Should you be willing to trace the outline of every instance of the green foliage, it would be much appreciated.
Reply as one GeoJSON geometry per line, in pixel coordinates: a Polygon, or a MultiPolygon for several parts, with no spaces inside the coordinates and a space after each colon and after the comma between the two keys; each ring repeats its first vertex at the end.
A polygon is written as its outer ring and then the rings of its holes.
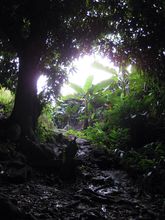
{"type": "Polygon", "coordinates": [[[137,172],[136,175],[139,174],[149,174],[147,173],[154,169],[154,166],[156,166],[156,161],[147,157],[147,155],[141,153],[133,150],[131,150],[126,153],[122,159],[122,165],[128,170],[132,169],[137,172]]]}
{"type": "Polygon", "coordinates": [[[13,93],[9,90],[2,87],[0,90],[0,106],[1,104],[0,112],[6,116],[9,116],[10,112],[11,113],[13,106],[14,101],[14,97],[13,93]]]}
{"type": "Polygon", "coordinates": [[[88,76],[84,85],[83,89],[85,93],[89,92],[90,88],[91,89],[94,77],[92,76],[94,75],[89,75],[91,76],[88,76]]]}
{"type": "Polygon", "coordinates": [[[131,74],[123,69],[118,78],[107,80],[106,83],[102,82],[91,88],[89,94],[87,101],[88,101],[88,115],[81,116],[82,119],[88,119],[90,123],[89,127],[82,132],[86,138],[93,141],[107,146],[112,149],[118,148],[122,150],[128,150],[131,148],[140,148],[151,142],[161,138],[163,142],[163,135],[165,119],[164,116],[165,103],[164,96],[165,88],[163,84],[161,85],[154,79],[148,77],[141,71],[136,68],[132,68],[131,74]],[[98,89],[94,90],[94,87],[99,88],[100,85],[100,90],[98,89]],[[161,130],[161,132],[157,131],[161,130]]]}
{"type": "Polygon", "coordinates": [[[116,77],[112,77],[112,78],[105,80],[104,80],[99,83],[95,85],[93,85],[92,90],[94,94],[103,90],[105,90],[109,88],[111,86],[116,83],[117,79],[116,77]]]}
{"type": "Polygon", "coordinates": [[[64,128],[67,126],[75,127],[75,126],[79,125],[79,120],[82,109],[82,105],[81,100],[77,100],[73,98],[68,98],[70,99],[62,99],[58,100],[54,109],[54,114],[53,112],[54,118],[55,123],[58,128],[64,128]]]}
{"type": "Polygon", "coordinates": [[[64,134],[67,136],[74,136],[80,138],[86,138],[87,139],[83,132],[82,131],[72,130],[74,129],[70,129],[64,134]]]}
{"type": "Polygon", "coordinates": [[[93,76],[91,75],[88,77],[87,78],[83,87],[80,87],[79,85],[72,83],[69,84],[71,88],[75,90],[76,93],[75,94],[70,96],[64,97],[62,99],[67,101],[72,100],[74,99],[76,103],[76,100],[81,102],[81,105],[79,106],[79,110],[78,112],[80,113],[79,118],[82,122],[83,119],[83,127],[86,128],[89,126],[91,126],[94,122],[95,117],[98,112],[96,109],[98,110],[96,106],[101,106],[105,104],[107,100],[107,94],[103,95],[103,93],[106,93],[110,87],[111,87],[118,82],[117,81],[116,73],[115,71],[115,76],[113,76],[109,79],[102,81],[99,83],[95,85],[93,85],[93,76]]]}
{"type": "Polygon", "coordinates": [[[109,66],[106,66],[99,62],[95,60],[92,65],[92,66],[98,70],[104,71],[109,73],[110,74],[114,75],[112,76],[117,76],[118,73],[117,72],[114,68],[110,68],[109,66]]]}
{"type": "Polygon", "coordinates": [[[158,158],[165,159],[165,145],[161,143],[157,143],[156,147],[154,151],[155,155],[155,158],[160,159],[158,158]]]}
{"type": "MultiPolygon", "coordinates": [[[[0,82],[1,86],[12,91],[13,92],[15,92],[16,87],[16,83],[18,75],[18,60],[15,53],[11,52],[11,53],[7,51],[0,50],[0,82]]],[[[1,46],[0,48],[1,50],[1,46]]],[[[2,47],[2,44],[1,45],[2,47]]]]}
{"type": "MultiPolygon", "coordinates": [[[[165,156],[165,140],[164,136],[165,130],[165,84],[158,81],[154,78],[149,77],[144,74],[144,72],[132,66],[132,69],[130,73],[123,68],[122,67],[119,76],[115,76],[107,82],[102,82],[97,85],[90,88],[88,95],[88,112],[92,113],[88,116],[88,121],[90,116],[90,124],[87,128],[80,131],[70,130],[66,133],[68,134],[87,139],[99,146],[106,146],[106,148],[120,165],[135,176],[140,175],[147,178],[153,172],[161,166],[164,166],[165,156]]],[[[76,118],[80,118],[80,114],[78,114],[76,118]]],[[[81,115],[82,118],[86,116],[81,115]]]]}
{"type": "MultiPolygon", "coordinates": [[[[43,72],[49,76],[48,81],[49,85],[47,92],[50,98],[50,93],[58,93],[60,86],[64,81],[65,75],[65,66],[75,57],[91,51],[92,46],[94,42],[102,52],[108,54],[111,59],[122,65],[129,63],[135,63],[140,66],[149,74],[157,74],[160,79],[164,79],[165,63],[165,56],[164,25],[165,21],[164,10],[164,1],[148,1],[144,0],[138,1],[124,1],[120,0],[114,1],[79,1],[75,0],[71,1],[31,1],[20,1],[16,0],[12,2],[6,1],[1,1],[0,6],[0,43],[0,63],[1,69],[0,76],[0,80],[4,82],[8,81],[3,76],[9,76],[6,78],[14,79],[12,75],[17,75],[19,67],[25,66],[32,70],[37,69],[37,72],[43,72]],[[23,58],[23,54],[29,54],[30,60],[22,62],[23,58]],[[19,58],[21,62],[18,63],[19,58]]],[[[122,80],[118,85],[122,92],[119,91],[121,97],[126,96],[128,85],[123,71],[122,80]]],[[[154,93],[149,93],[152,94],[145,97],[146,107],[150,106],[149,114],[151,115],[151,110],[153,116],[158,113],[153,111],[156,102],[151,107],[151,99],[155,101],[154,93]]],[[[86,110],[86,115],[93,116],[93,112],[89,115],[86,110]]],[[[100,64],[96,68],[103,68],[100,64]]],[[[112,70],[106,67],[105,70],[112,70]]],[[[36,75],[35,74],[33,81],[35,81],[36,75]]],[[[22,70],[23,74],[27,71],[22,70]]],[[[11,84],[11,79],[8,84],[11,84]]],[[[90,110],[92,105],[90,104],[90,110]]]]}
{"type": "Polygon", "coordinates": [[[104,143],[107,138],[105,133],[102,129],[102,127],[100,123],[96,122],[92,127],[90,126],[86,129],[83,131],[83,133],[86,139],[90,140],[97,144],[101,144],[104,143]]]}
{"type": "MultiPolygon", "coordinates": [[[[93,1],[79,1],[75,0],[71,1],[42,1],[36,0],[36,2],[23,1],[21,2],[17,0],[14,2],[0,2],[0,19],[1,23],[0,28],[0,68],[0,80],[5,87],[7,85],[15,89],[17,76],[20,77],[18,73],[22,64],[22,53],[26,54],[28,49],[29,57],[28,63],[24,66],[33,66],[29,67],[35,71],[33,55],[37,59],[39,63],[36,75],[41,72],[48,76],[48,88],[43,92],[44,98],[51,99],[52,95],[56,96],[59,92],[61,86],[67,77],[68,68],[66,68],[74,58],[87,53],[91,51],[96,40],[103,32],[108,30],[105,26],[105,21],[103,17],[106,17],[106,13],[100,9],[103,8],[107,9],[106,5],[100,2],[95,4],[93,1]]],[[[108,19],[106,23],[108,24],[108,19]]]]}
{"type": "Polygon", "coordinates": [[[160,165],[161,161],[164,161],[165,157],[165,145],[160,142],[152,142],[146,145],[142,148],[138,150],[132,150],[125,152],[125,154],[122,160],[122,164],[125,168],[129,170],[130,169],[136,170],[139,174],[143,174],[147,175],[155,169],[160,165]]]}
{"type": "Polygon", "coordinates": [[[53,120],[53,107],[49,104],[47,104],[43,109],[41,114],[38,119],[37,132],[37,136],[38,134],[39,139],[41,142],[45,142],[50,138],[51,138],[55,131],[55,128],[53,120]]]}
{"type": "Polygon", "coordinates": [[[117,148],[123,149],[127,149],[129,145],[130,139],[129,129],[125,128],[113,128],[110,132],[108,137],[108,141],[110,146],[110,148],[114,149],[117,148]]]}
{"type": "Polygon", "coordinates": [[[150,159],[141,159],[138,164],[139,168],[140,171],[141,169],[141,172],[145,172],[143,173],[148,172],[154,167],[155,164],[155,161],[154,161],[150,159]]]}
{"type": "Polygon", "coordinates": [[[71,83],[69,84],[71,88],[75,90],[75,91],[81,95],[85,94],[84,93],[84,92],[83,88],[82,88],[76,84],[75,83],[71,83]]]}

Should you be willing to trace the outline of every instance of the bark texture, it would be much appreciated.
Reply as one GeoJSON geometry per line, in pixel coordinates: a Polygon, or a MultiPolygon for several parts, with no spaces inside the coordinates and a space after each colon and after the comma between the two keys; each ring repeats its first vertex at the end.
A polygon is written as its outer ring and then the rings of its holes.
{"type": "Polygon", "coordinates": [[[36,46],[34,40],[33,43],[29,45],[21,52],[19,56],[20,60],[19,65],[20,65],[20,69],[18,78],[18,82],[16,94],[14,107],[10,118],[12,122],[20,126],[21,130],[21,136],[27,136],[31,138],[34,138],[35,136],[34,132],[39,114],[39,102],[37,96],[37,80],[39,76],[39,66],[40,56],[39,51],[36,50],[36,46]]]}

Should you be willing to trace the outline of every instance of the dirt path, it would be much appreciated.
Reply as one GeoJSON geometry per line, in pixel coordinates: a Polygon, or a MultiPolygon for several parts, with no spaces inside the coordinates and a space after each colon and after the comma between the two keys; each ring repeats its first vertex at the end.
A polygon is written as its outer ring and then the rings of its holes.
{"type": "MultiPolygon", "coordinates": [[[[12,202],[24,212],[30,214],[36,219],[51,220],[55,219],[64,220],[79,219],[84,220],[88,219],[90,220],[94,219],[99,220],[105,219],[126,220],[158,220],[165,219],[163,207],[163,198],[152,197],[141,192],[132,182],[132,181],[124,171],[111,168],[100,168],[99,163],[101,164],[101,160],[102,156],[94,158],[100,153],[93,151],[91,146],[80,141],[79,145],[80,145],[77,157],[79,161],[79,169],[76,180],[67,183],[62,181],[57,177],[53,175],[49,175],[38,173],[28,182],[21,184],[2,183],[0,188],[1,192],[9,197],[12,202]]],[[[17,220],[22,218],[12,218],[17,220]]],[[[1,218],[4,220],[8,218],[1,218]]]]}

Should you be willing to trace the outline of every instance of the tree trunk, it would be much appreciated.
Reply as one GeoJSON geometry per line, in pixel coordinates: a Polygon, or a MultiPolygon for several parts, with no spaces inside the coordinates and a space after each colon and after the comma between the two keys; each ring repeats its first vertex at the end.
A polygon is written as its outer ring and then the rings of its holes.
{"type": "Polygon", "coordinates": [[[31,46],[26,49],[21,53],[19,63],[19,68],[18,82],[15,100],[14,107],[10,118],[12,123],[14,123],[18,125],[21,129],[21,136],[27,136],[33,139],[35,138],[35,133],[34,133],[38,116],[39,116],[38,111],[39,106],[39,102],[37,98],[37,80],[39,75],[38,71],[40,70],[38,68],[39,64],[40,56],[34,51],[35,47],[34,48],[31,46]]]}

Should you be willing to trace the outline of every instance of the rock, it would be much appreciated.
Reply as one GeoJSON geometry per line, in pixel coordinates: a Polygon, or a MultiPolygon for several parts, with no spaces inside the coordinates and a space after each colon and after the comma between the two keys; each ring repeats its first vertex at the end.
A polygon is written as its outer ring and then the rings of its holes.
{"type": "Polygon", "coordinates": [[[77,138],[76,141],[77,144],[82,146],[87,145],[91,144],[89,143],[91,142],[85,139],[77,138]]]}
{"type": "Polygon", "coordinates": [[[55,169],[55,161],[54,159],[55,155],[53,152],[50,148],[45,146],[46,145],[41,145],[37,143],[30,140],[30,139],[27,138],[23,140],[18,147],[17,150],[22,153],[26,156],[27,160],[32,167],[39,168],[49,168],[54,167],[55,169]]]}
{"type": "Polygon", "coordinates": [[[102,147],[98,148],[99,147],[95,148],[94,148],[92,152],[92,156],[91,160],[93,160],[95,164],[96,163],[99,167],[99,168],[104,169],[110,168],[110,167],[114,166],[114,163],[113,158],[110,154],[106,148],[102,147]]]}
{"type": "Polygon", "coordinates": [[[31,177],[32,171],[31,167],[30,167],[27,165],[18,161],[13,161],[8,164],[7,170],[4,174],[4,175],[9,182],[17,184],[23,183],[25,182],[31,177]]]}
{"type": "Polygon", "coordinates": [[[20,219],[21,215],[21,213],[19,209],[5,196],[2,193],[0,196],[0,216],[1,216],[3,220],[15,220],[20,219]]]}
{"type": "MultiPolygon", "coordinates": [[[[164,210],[164,199],[163,194],[160,198],[156,195],[153,199],[146,194],[139,195],[139,190],[126,173],[121,170],[111,169],[101,170],[95,161],[102,161],[104,156],[108,158],[110,156],[103,151],[93,149],[93,146],[79,146],[80,155],[79,159],[85,161],[81,167],[82,174],[74,182],[76,175],[76,168],[77,166],[75,157],[77,150],[77,146],[74,141],[72,142],[67,141],[61,145],[51,144],[40,145],[32,142],[25,143],[24,146],[22,142],[22,150],[29,156],[29,160],[31,155],[34,160],[37,156],[37,152],[40,152],[45,161],[44,160],[45,165],[49,163],[48,158],[55,163],[51,165],[54,167],[58,159],[60,162],[59,170],[61,178],[53,173],[43,172],[39,172],[39,169],[34,170],[31,181],[18,185],[10,184],[6,184],[6,182],[1,182],[1,191],[4,194],[0,194],[0,219],[21,220],[35,220],[34,215],[39,219],[91,219],[149,219],[165,219],[164,210]],[[35,149],[35,157],[33,157],[33,146],[35,149]],[[29,148],[31,152],[28,154],[29,148]],[[27,214],[29,213],[33,213],[33,215],[27,214]],[[60,180],[62,179],[66,181],[66,182],[60,180]]],[[[11,168],[17,171],[23,169],[26,164],[26,160],[14,152],[12,160],[0,162],[2,172],[6,167],[6,171],[11,168]]],[[[162,164],[158,169],[160,178],[164,176],[163,170],[164,164],[162,164]]],[[[155,176],[155,182],[158,178],[154,172],[151,179],[155,176]]],[[[157,183],[158,187],[160,186],[158,181],[157,183]]]]}
{"type": "Polygon", "coordinates": [[[10,199],[8,199],[6,195],[2,194],[0,194],[0,217],[4,220],[38,220],[35,217],[30,214],[26,214],[24,213],[18,208],[17,207],[10,199]]]}
{"type": "Polygon", "coordinates": [[[164,168],[157,167],[157,168],[150,172],[144,177],[143,181],[143,185],[144,189],[148,192],[150,192],[154,194],[160,194],[165,195],[165,190],[164,192],[165,186],[165,172],[164,168]]]}
{"type": "Polygon", "coordinates": [[[107,177],[101,176],[98,175],[98,176],[92,178],[92,182],[95,184],[109,184],[109,186],[114,186],[114,181],[111,177],[107,177]]]}
{"type": "Polygon", "coordinates": [[[93,154],[95,158],[100,158],[98,157],[103,156],[107,155],[108,152],[106,148],[104,147],[96,147],[98,148],[93,148],[93,154]]]}
{"type": "Polygon", "coordinates": [[[66,143],[64,144],[60,143],[60,146],[59,146],[55,144],[41,144],[41,145],[30,140],[26,138],[20,145],[17,149],[18,150],[25,155],[30,165],[36,168],[45,169],[50,169],[55,172],[61,168],[61,166],[67,166],[67,169],[72,169],[71,168],[74,163],[73,161],[78,149],[78,147],[75,140],[71,141],[65,139],[62,141],[66,143]]]}

